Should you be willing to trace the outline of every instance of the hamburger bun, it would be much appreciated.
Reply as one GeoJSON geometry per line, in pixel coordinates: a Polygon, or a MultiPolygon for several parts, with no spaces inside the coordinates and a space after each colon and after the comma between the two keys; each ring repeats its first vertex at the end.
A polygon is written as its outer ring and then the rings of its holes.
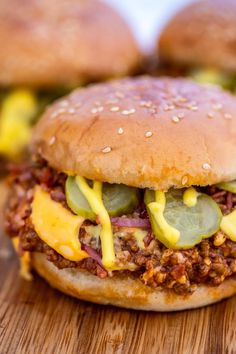
{"type": "Polygon", "coordinates": [[[64,269],[60,270],[47,260],[45,254],[34,253],[32,257],[32,265],[39,275],[49,282],[51,286],[67,294],[79,299],[101,304],[108,304],[131,309],[155,311],[176,311],[196,308],[215,303],[236,293],[236,278],[230,278],[226,280],[219,287],[198,286],[197,290],[191,295],[187,295],[183,296],[175,294],[171,291],[155,289],[146,286],[139,280],[126,275],[122,276],[116,276],[112,278],[101,279],[85,271],[80,271],[77,269],[64,269]]]}
{"type": "Polygon", "coordinates": [[[217,88],[205,87],[191,81],[183,79],[153,78],[141,77],[132,79],[115,80],[107,83],[90,86],[89,88],[76,90],[70,95],[58,101],[47,110],[35,128],[33,140],[33,149],[41,155],[57,170],[71,174],[77,174],[93,180],[112,183],[119,183],[144,188],[167,190],[172,187],[182,188],[193,185],[203,186],[236,179],[236,100],[232,95],[217,88]]]}
{"type": "Polygon", "coordinates": [[[0,86],[23,85],[34,87],[71,86],[93,80],[97,80],[124,75],[135,69],[139,63],[140,54],[133,37],[127,25],[116,11],[101,1],[85,0],[45,0],[23,1],[0,1],[0,42],[5,45],[0,54],[0,86]],[[19,11],[15,10],[20,7],[19,11]]]}
{"type": "Polygon", "coordinates": [[[236,2],[233,0],[207,0],[205,1],[198,1],[187,6],[174,17],[164,29],[158,42],[158,54],[162,62],[184,66],[198,66],[209,67],[231,72],[236,72],[236,62],[235,58],[236,54],[236,25],[235,21],[236,13],[236,2]]]}

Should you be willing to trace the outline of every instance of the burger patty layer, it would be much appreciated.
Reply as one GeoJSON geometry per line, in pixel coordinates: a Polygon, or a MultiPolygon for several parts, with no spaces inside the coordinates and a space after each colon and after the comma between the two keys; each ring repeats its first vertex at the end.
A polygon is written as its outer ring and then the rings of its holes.
{"type": "MultiPolygon", "coordinates": [[[[105,269],[102,264],[102,259],[100,239],[87,232],[89,226],[95,225],[88,220],[83,223],[78,236],[83,249],[88,253],[89,257],[79,262],[67,260],[44,242],[37,234],[31,221],[31,203],[33,199],[33,192],[35,185],[39,185],[50,194],[52,199],[68,208],[65,196],[65,187],[66,175],[58,172],[48,166],[46,161],[36,158],[32,162],[12,168],[10,179],[11,190],[6,211],[6,231],[12,237],[19,237],[19,252],[42,252],[46,254],[48,260],[60,269],[67,268],[76,268],[87,271],[101,278],[112,276],[122,273],[138,278],[147,285],[155,288],[170,289],[179,294],[190,294],[201,284],[216,286],[221,284],[227,277],[236,275],[236,243],[228,239],[223,233],[219,232],[210,238],[202,241],[199,245],[187,250],[173,250],[167,248],[157,240],[150,230],[143,239],[143,247],[141,247],[134,236],[134,232],[132,228],[117,226],[113,225],[114,244],[117,262],[121,270],[112,272],[105,269]]],[[[204,192],[212,196],[219,205],[224,214],[233,210],[236,204],[236,195],[219,189],[215,187],[204,188],[204,192]]],[[[140,205],[134,214],[123,217],[136,218],[148,218],[144,205],[140,205]]]]}

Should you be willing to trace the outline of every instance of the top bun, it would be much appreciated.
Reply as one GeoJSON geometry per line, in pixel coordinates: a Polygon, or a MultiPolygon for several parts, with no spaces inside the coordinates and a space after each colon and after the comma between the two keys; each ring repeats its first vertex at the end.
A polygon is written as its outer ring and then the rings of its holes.
{"type": "Polygon", "coordinates": [[[37,87],[62,86],[71,86],[80,83],[127,74],[139,64],[140,54],[133,37],[127,25],[119,15],[110,7],[103,2],[91,0],[42,0],[24,1],[12,0],[10,1],[0,1],[0,42],[2,46],[0,53],[0,85],[4,86],[15,85],[27,85],[37,87]]]}
{"type": "Polygon", "coordinates": [[[158,52],[160,59],[166,62],[190,66],[195,66],[214,67],[225,71],[236,72],[236,20],[236,0],[207,0],[205,1],[199,1],[186,7],[173,18],[164,30],[160,38],[158,46],[158,52]]]}
{"type": "Polygon", "coordinates": [[[90,179],[113,183],[121,183],[142,188],[149,188],[166,190],[173,186],[179,188],[191,185],[210,185],[226,180],[232,180],[236,178],[236,100],[232,95],[215,87],[203,86],[186,79],[177,79],[140,77],[131,79],[115,80],[107,83],[94,85],[84,89],[78,89],[67,97],[56,102],[48,109],[36,126],[33,138],[33,151],[37,152],[48,161],[50,165],[58,170],[71,174],[81,175],[90,179]]]}

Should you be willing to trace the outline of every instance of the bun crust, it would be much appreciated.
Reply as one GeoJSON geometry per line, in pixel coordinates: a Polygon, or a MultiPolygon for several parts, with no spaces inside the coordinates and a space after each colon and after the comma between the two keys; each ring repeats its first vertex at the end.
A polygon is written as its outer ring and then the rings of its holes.
{"type": "Polygon", "coordinates": [[[146,188],[166,190],[173,186],[179,188],[192,185],[208,185],[236,179],[236,100],[232,95],[216,88],[202,86],[191,81],[182,79],[176,79],[140,77],[140,78],[117,80],[74,91],[71,95],[58,101],[49,108],[36,126],[33,139],[33,150],[40,154],[56,169],[73,175],[78,174],[90,179],[112,183],[121,183],[142,188],[146,188]]]}
{"type": "Polygon", "coordinates": [[[99,278],[86,272],[73,269],[66,269],[60,270],[47,260],[45,254],[33,253],[32,260],[34,269],[46,280],[54,287],[67,294],[82,300],[89,301],[101,304],[108,304],[133,309],[157,311],[177,311],[187,309],[191,309],[200,307],[215,303],[236,293],[236,278],[230,278],[221,285],[217,287],[199,286],[197,290],[191,295],[187,296],[176,295],[170,292],[162,291],[147,287],[138,280],[127,276],[104,279],[99,278]]]}
{"type": "Polygon", "coordinates": [[[181,11],[172,19],[164,30],[159,40],[158,47],[158,54],[161,60],[166,62],[179,64],[181,65],[196,66],[213,67],[227,71],[236,72],[236,62],[235,58],[236,54],[236,24],[235,20],[236,14],[236,4],[235,0],[207,0],[205,1],[199,1],[188,6],[181,11]]]}
{"type": "Polygon", "coordinates": [[[4,44],[4,49],[0,53],[0,85],[27,85],[36,87],[59,86],[71,86],[86,82],[127,74],[139,64],[140,54],[133,37],[127,25],[116,11],[101,1],[87,0],[45,0],[23,1],[13,0],[0,2],[0,42],[4,44]],[[20,11],[15,10],[20,6],[20,11]]]}

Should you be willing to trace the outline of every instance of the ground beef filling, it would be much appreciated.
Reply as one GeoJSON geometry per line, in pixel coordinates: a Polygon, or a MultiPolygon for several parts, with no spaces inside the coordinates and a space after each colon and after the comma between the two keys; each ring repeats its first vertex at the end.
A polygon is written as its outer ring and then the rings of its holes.
{"type": "MultiPolygon", "coordinates": [[[[63,204],[68,209],[64,192],[66,175],[57,172],[48,166],[45,160],[35,159],[32,163],[11,168],[11,174],[9,180],[11,187],[11,193],[6,211],[6,230],[11,237],[20,236],[20,251],[41,252],[46,254],[48,260],[54,263],[59,269],[66,268],[77,268],[88,271],[93,274],[102,278],[114,276],[119,273],[131,275],[138,278],[147,285],[156,288],[168,288],[179,294],[190,294],[196,289],[198,284],[219,285],[228,277],[236,274],[236,243],[231,241],[221,232],[208,239],[204,240],[198,245],[188,250],[174,250],[168,249],[157,240],[150,231],[144,239],[144,248],[140,249],[133,235],[127,228],[113,227],[114,243],[118,265],[126,270],[109,272],[104,269],[101,262],[101,247],[99,238],[92,237],[86,231],[86,226],[92,223],[86,221],[81,227],[79,238],[83,249],[92,251],[93,258],[87,258],[79,262],[73,262],[66,259],[56,252],[40,239],[35,231],[30,219],[34,185],[39,184],[50,193],[52,199],[63,204]]],[[[204,188],[204,192],[212,196],[220,206],[224,214],[230,212],[236,205],[236,195],[220,190],[215,187],[204,188]]],[[[146,217],[146,211],[142,205],[135,212],[135,216],[146,217]]]]}

